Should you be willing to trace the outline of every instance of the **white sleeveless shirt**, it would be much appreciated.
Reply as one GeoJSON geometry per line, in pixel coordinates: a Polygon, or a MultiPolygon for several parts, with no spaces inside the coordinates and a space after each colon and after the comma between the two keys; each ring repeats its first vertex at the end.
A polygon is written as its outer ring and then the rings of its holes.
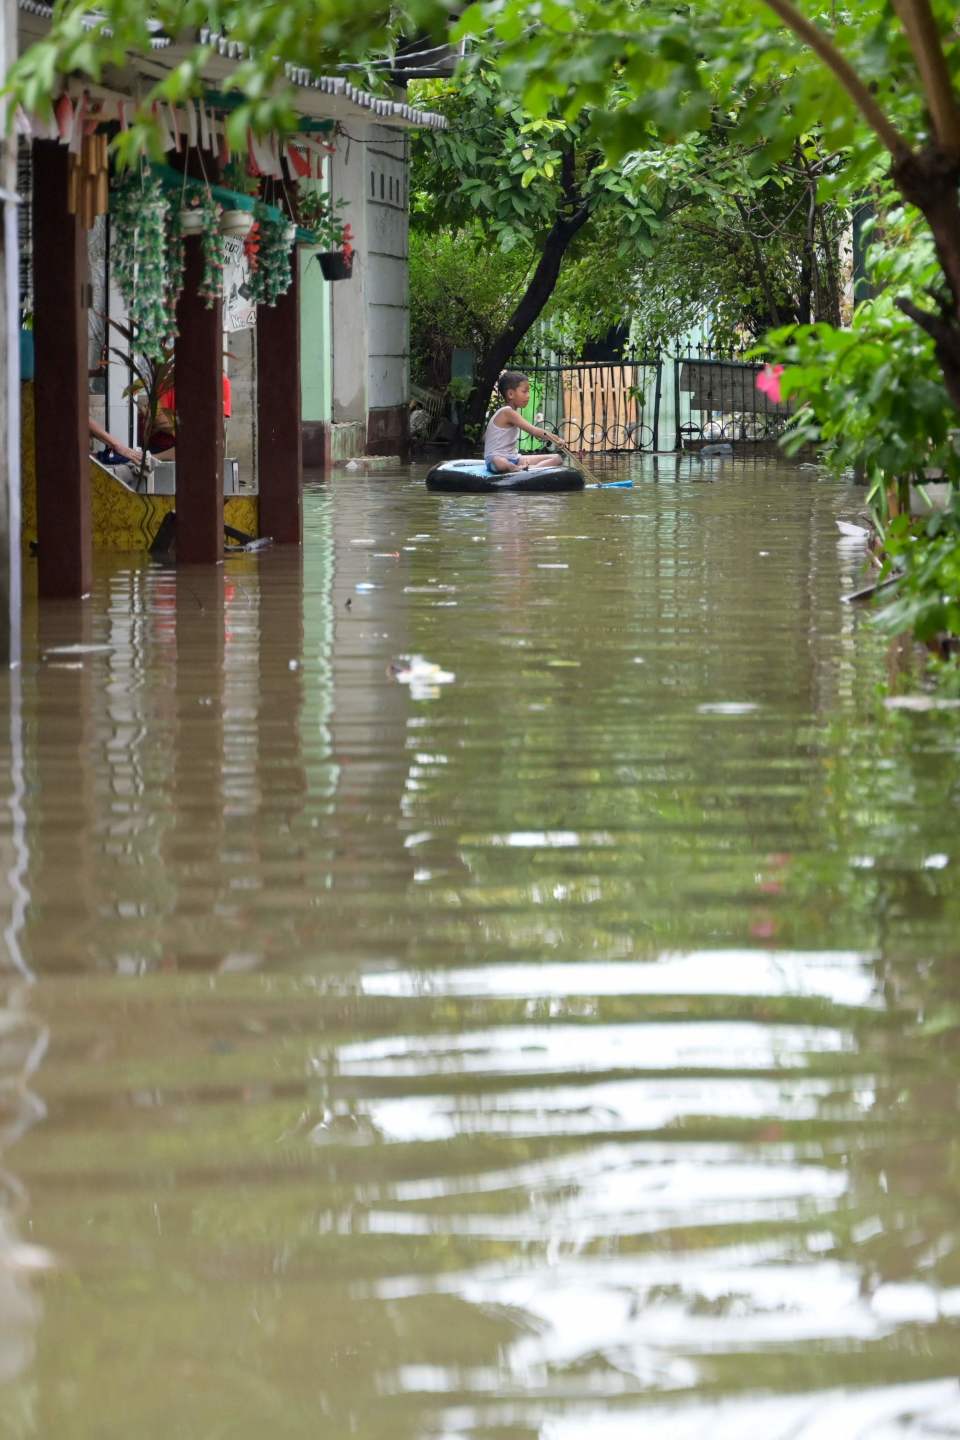
{"type": "Polygon", "coordinates": [[[502,406],[493,415],[487,425],[484,442],[484,456],[485,460],[495,456],[509,458],[518,454],[520,430],[519,426],[499,426],[495,424],[497,417],[512,407],[502,406]]]}

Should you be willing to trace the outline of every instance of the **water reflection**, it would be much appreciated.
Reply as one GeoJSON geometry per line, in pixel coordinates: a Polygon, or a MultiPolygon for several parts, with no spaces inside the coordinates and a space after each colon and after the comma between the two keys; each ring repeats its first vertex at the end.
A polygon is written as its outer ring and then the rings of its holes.
{"type": "Polygon", "coordinates": [[[634,489],[563,497],[435,497],[407,477],[345,482],[308,496],[305,554],[244,556],[211,575],[120,563],[103,567],[89,607],[45,610],[24,661],[22,715],[2,755],[10,798],[2,835],[9,984],[0,1001],[0,1073],[17,1119],[0,1144],[18,1194],[0,1202],[0,1260],[27,1237],[63,1261],[42,1287],[18,1270],[0,1312],[20,1339],[5,1382],[23,1435],[356,1436],[363,1440],[563,1440],[576,1434],[827,1436],[960,1435],[955,1356],[960,1305],[956,1116],[959,906],[954,811],[960,792],[960,731],[952,716],[885,713],[876,694],[886,651],[839,598],[856,577],[833,521],[855,497],[798,471],[681,463],[640,470],[634,489]],[[454,678],[439,685],[399,683],[397,659],[416,655],[454,678]]]}
{"type": "Polygon", "coordinates": [[[24,760],[20,677],[16,672],[9,677],[9,767],[5,778],[7,823],[0,844],[0,871],[3,875],[3,951],[0,960],[0,1386],[26,1374],[35,1354],[35,1333],[41,1317],[41,1304],[31,1284],[32,1272],[45,1268],[49,1257],[23,1241],[19,1228],[29,1215],[29,1196],[15,1172],[7,1167],[8,1151],[47,1114],[45,1105],[32,1086],[49,1041],[47,1030],[30,1009],[32,975],[23,958],[21,940],[29,895],[26,886],[28,854],[24,833],[26,786],[24,760]]]}
{"type": "Polygon", "coordinates": [[[32,1272],[46,1267],[47,1255],[26,1243],[20,1230],[29,1212],[28,1193],[14,1171],[6,1167],[9,1150],[46,1114],[43,1102],[30,1086],[46,1047],[47,1035],[42,1025],[28,1011],[28,987],[22,982],[8,984],[0,975],[0,1385],[26,1374],[35,1353],[35,1332],[41,1317],[40,1301],[32,1287],[32,1272]]]}

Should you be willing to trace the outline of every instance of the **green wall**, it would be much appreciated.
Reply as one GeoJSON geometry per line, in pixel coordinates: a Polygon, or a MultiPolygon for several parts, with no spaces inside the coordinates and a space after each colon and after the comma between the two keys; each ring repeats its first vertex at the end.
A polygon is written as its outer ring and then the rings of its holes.
{"type": "Polygon", "coordinates": [[[315,260],[316,247],[299,246],[301,313],[301,373],[302,419],[306,422],[330,422],[332,417],[331,314],[330,299],[330,285],[324,280],[319,265],[315,260]]]}

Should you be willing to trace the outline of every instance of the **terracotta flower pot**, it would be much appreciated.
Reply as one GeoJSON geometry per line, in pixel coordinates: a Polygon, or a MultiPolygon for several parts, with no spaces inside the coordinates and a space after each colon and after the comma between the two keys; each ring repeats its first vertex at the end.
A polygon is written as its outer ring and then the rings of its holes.
{"type": "Polygon", "coordinates": [[[318,252],[317,258],[324,278],[331,281],[350,278],[352,274],[353,255],[345,256],[339,249],[334,251],[318,252]]]}

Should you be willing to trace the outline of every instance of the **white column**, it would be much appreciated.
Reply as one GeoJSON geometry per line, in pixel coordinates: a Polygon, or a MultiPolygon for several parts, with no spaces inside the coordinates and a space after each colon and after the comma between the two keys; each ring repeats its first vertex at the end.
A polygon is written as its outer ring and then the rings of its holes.
{"type": "Polygon", "coordinates": [[[366,424],[368,404],[369,328],[367,299],[368,259],[367,196],[370,184],[366,142],[370,127],[351,120],[348,128],[354,140],[339,136],[336,152],[332,158],[330,185],[333,199],[347,201],[342,217],[353,229],[354,260],[352,278],[329,283],[332,292],[333,354],[333,423],[356,421],[366,424]]]}
{"type": "Polygon", "coordinates": [[[367,198],[368,403],[370,410],[393,410],[407,406],[409,395],[408,208],[407,140],[403,130],[371,125],[367,151],[367,198]]]}

